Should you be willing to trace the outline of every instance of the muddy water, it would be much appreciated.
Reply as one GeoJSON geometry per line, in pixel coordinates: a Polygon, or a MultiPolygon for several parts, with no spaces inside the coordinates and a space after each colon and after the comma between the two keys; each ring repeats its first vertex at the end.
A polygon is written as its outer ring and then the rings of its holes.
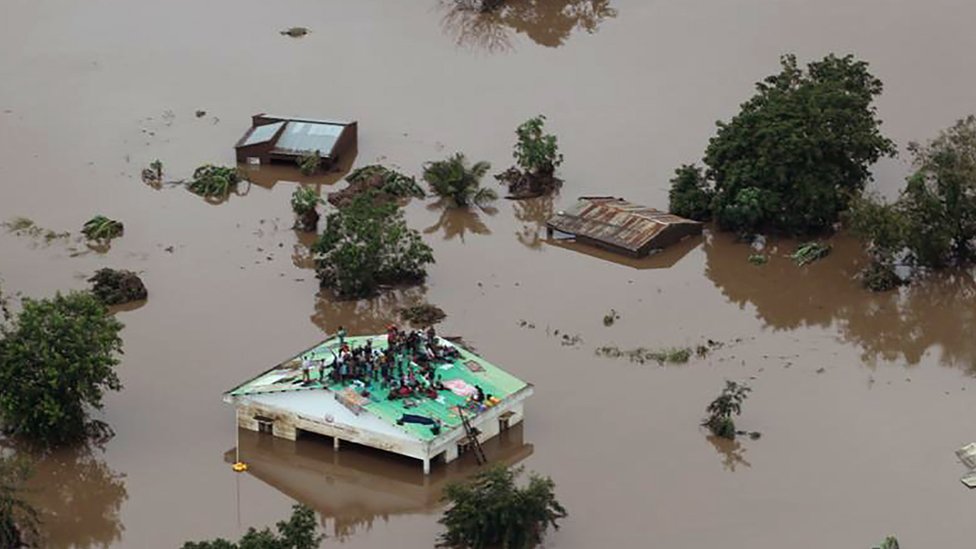
{"type": "MultiPolygon", "coordinates": [[[[450,12],[450,2],[321,1],[259,2],[9,0],[0,19],[0,219],[28,216],[47,229],[74,232],[96,212],[126,221],[126,235],[101,255],[76,242],[0,235],[0,271],[5,289],[33,297],[85,286],[83,278],[104,264],[141,271],[151,294],[147,304],[118,314],[125,323],[124,392],[108,396],[104,416],[118,434],[103,450],[61,452],[38,463],[36,500],[45,512],[51,547],[173,547],[188,539],[239,535],[247,526],[272,523],[298,498],[319,509],[329,532],[350,547],[429,547],[438,532],[437,478],[427,482],[400,462],[377,465],[369,456],[333,456],[314,440],[291,446],[243,436],[241,448],[254,454],[254,474],[235,476],[225,461],[235,442],[232,411],[220,402],[220,392],[310,343],[341,322],[355,332],[376,330],[399,305],[430,301],[449,312],[442,332],[462,335],[488,358],[537,385],[522,436],[506,458],[553,476],[571,516],[547,547],[868,546],[895,532],[906,547],[966,547],[976,532],[953,449],[974,439],[974,282],[966,276],[946,277],[896,295],[867,296],[850,279],[860,260],[852,243],[839,236],[830,258],[801,270],[782,257],[793,244],[780,241],[768,266],[750,266],[748,249],[718,234],[637,264],[545,242],[538,230],[547,216],[582,194],[611,193],[662,206],[673,167],[699,158],[716,118],[728,117],[784,51],[805,58],[849,50],[869,60],[887,88],[878,106],[888,134],[899,143],[925,138],[976,107],[973,93],[976,37],[968,31],[976,6],[963,1],[727,2],[526,2],[490,20],[470,20],[450,12]],[[158,157],[174,180],[205,162],[228,163],[251,114],[263,111],[360,120],[359,165],[380,160],[417,174],[421,162],[459,150],[506,168],[515,124],[544,111],[566,155],[561,196],[477,212],[450,212],[431,201],[411,203],[406,210],[410,224],[423,231],[438,260],[426,285],[361,302],[337,303],[318,293],[302,239],[290,229],[289,195],[300,177],[292,170],[262,170],[246,193],[214,206],[179,188],[150,189],[138,180],[139,170],[158,157]],[[739,424],[764,435],[729,446],[709,439],[697,426],[704,406],[727,378],[751,381],[754,390],[739,424]],[[711,338],[725,346],[680,368],[639,365],[594,356],[594,348],[697,344],[711,338]],[[277,32],[295,24],[312,28],[307,38],[291,39],[277,32]],[[610,307],[622,317],[610,328],[601,322],[610,307]],[[580,335],[581,343],[563,346],[561,334],[580,335]]],[[[877,166],[877,188],[895,193],[907,168],[892,159],[877,166]]],[[[336,181],[320,178],[323,193],[336,181]]]]}

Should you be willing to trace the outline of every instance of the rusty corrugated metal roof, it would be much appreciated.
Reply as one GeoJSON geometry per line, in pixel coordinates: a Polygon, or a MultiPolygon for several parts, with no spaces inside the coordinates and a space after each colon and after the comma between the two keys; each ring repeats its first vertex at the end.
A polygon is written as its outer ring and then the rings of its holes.
{"type": "Polygon", "coordinates": [[[577,236],[582,236],[628,250],[636,253],[651,243],[653,239],[669,226],[680,224],[699,224],[699,222],[687,219],[665,212],[636,204],[614,197],[583,197],[568,211],[560,212],[548,221],[547,225],[552,229],[577,236]]]}

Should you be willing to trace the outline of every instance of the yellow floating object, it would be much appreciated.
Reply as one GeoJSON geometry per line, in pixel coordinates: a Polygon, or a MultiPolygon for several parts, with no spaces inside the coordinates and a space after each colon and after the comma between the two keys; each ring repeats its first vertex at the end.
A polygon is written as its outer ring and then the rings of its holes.
{"type": "Polygon", "coordinates": [[[242,462],[237,462],[232,465],[232,469],[236,472],[242,472],[247,471],[248,467],[246,463],[242,462]]]}

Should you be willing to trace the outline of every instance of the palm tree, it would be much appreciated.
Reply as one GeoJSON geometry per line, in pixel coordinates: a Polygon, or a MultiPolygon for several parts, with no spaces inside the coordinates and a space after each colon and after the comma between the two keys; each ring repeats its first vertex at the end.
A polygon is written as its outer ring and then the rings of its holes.
{"type": "Polygon", "coordinates": [[[490,171],[490,163],[482,161],[469,166],[464,155],[460,153],[456,153],[445,160],[430,162],[424,166],[423,178],[430,186],[432,192],[442,198],[451,200],[457,207],[466,207],[472,203],[480,207],[490,201],[498,198],[494,190],[481,187],[480,180],[490,171]]]}

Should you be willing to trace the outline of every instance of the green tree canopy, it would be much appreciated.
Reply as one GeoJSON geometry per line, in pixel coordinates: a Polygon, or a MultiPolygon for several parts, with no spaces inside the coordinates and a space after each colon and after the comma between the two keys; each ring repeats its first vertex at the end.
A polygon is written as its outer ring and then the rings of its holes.
{"type": "Polygon", "coordinates": [[[73,292],[66,295],[58,294],[52,299],[23,299],[21,310],[13,320],[0,326],[0,422],[7,433],[45,445],[56,445],[75,441],[93,435],[103,435],[110,432],[105,424],[88,418],[89,408],[100,409],[105,390],[121,390],[121,384],[115,370],[123,347],[119,334],[123,325],[109,314],[105,306],[88,292],[73,292]]]}
{"type": "Polygon", "coordinates": [[[481,179],[486,175],[490,168],[490,163],[482,161],[469,165],[463,153],[457,153],[444,160],[431,162],[425,165],[423,171],[423,178],[429,184],[432,193],[442,198],[449,200],[459,207],[466,207],[471,204],[481,206],[497,198],[495,191],[481,186],[481,179]]]}
{"type": "Polygon", "coordinates": [[[859,196],[870,177],[869,167],[882,156],[895,153],[893,143],[882,135],[873,100],[882,92],[882,83],[868,71],[868,64],[851,56],[837,57],[832,54],[801,69],[794,55],[784,55],[781,60],[781,71],[756,84],[757,93],[741,106],[740,112],[728,122],[719,122],[717,134],[711,139],[705,153],[706,175],[713,185],[715,195],[711,205],[712,214],[723,229],[747,233],[770,231],[800,235],[820,232],[830,228],[855,197],[859,196]]]}
{"type": "Polygon", "coordinates": [[[426,265],[434,262],[432,251],[416,230],[408,228],[400,210],[395,204],[374,201],[372,192],[356,196],[350,205],[327,215],[325,229],[312,248],[316,265],[316,272],[323,286],[331,288],[341,297],[362,297],[375,293],[379,285],[422,281],[426,276],[426,265]]]}
{"type": "Polygon", "coordinates": [[[675,176],[671,181],[671,188],[669,192],[669,211],[677,215],[700,221],[708,221],[711,217],[711,203],[714,196],[700,168],[696,166],[686,164],[675,170],[675,176]]]}
{"type": "MultiPolygon", "coordinates": [[[[887,203],[876,197],[866,197],[856,202],[848,218],[848,223],[853,232],[865,241],[873,261],[866,274],[890,272],[896,260],[920,269],[938,269],[954,266],[970,266],[976,261],[976,116],[971,116],[957,122],[926,145],[911,144],[915,171],[908,179],[906,187],[894,203],[887,203]]],[[[865,281],[870,286],[873,278],[866,276],[865,281]]],[[[888,289],[879,285],[876,289],[888,289]]]]}
{"type": "Polygon", "coordinates": [[[313,510],[303,505],[294,505],[291,517],[286,521],[279,521],[276,525],[277,532],[273,532],[268,528],[257,530],[251,527],[239,541],[235,543],[222,538],[209,541],[184,543],[182,549],[318,549],[324,536],[318,534],[318,528],[313,510]]]}
{"type": "Polygon", "coordinates": [[[549,527],[558,528],[557,520],[567,517],[567,512],[556,499],[553,491],[555,484],[550,478],[531,475],[527,486],[519,487],[516,482],[523,469],[510,470],[500,465],[495,465],[477,474],[470,482],[449,484],[445,490],[445,499],[451,503],[439,522],[447,529],[441,536],[438,545],[444,547],[469,547],[473,549],[481,549],[489,547],[502,547],[510,549],[523,549],[539,543],[549,527]]]}

